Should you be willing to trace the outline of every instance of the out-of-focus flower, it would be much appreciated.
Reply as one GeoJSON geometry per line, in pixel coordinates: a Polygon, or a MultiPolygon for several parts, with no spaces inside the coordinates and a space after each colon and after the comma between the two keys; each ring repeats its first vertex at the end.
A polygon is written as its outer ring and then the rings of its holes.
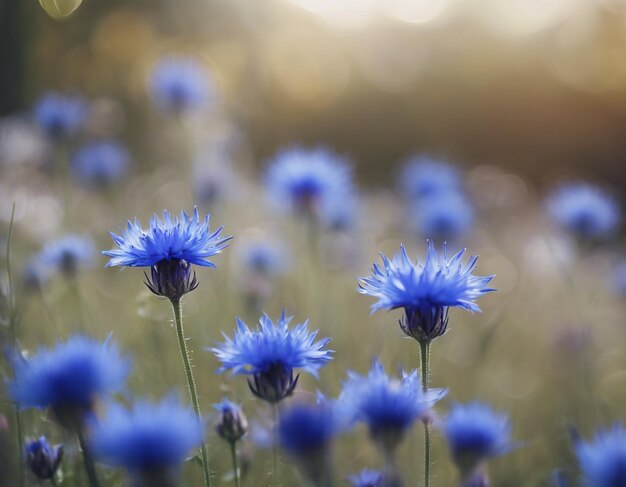
{"type": "Polygon", "coordinates": [[[55,419],[68,428],[80,427],[87,413],[92,411],[95,400],[99,397],[119,390],[123,385],[129,370],[129,360],[121,355],[116,345],[109,340],[103,344],[82,336],[73,336],[66,342],[60,343],[53,349],[40,349],[37,354],[27,360],[20,358],[15,358],[15,380],[8,385],[11,397],[22,408],[34,407],[39,408],[50,408],[55,419]]]}
{"type": "Polygon", "coordinates": [[[403,332],[421,342],[426,342],[444,334],[447,328],[449,307],[456,307],[472,311],[481,311],[475,300],[484,294],[493,290],[487,286],[495,276],[476,276],[472,274],[476,266],[477,256],[472,256],[465,265],[462,261],[465,250],[461,250],[451,258],[447,259],[445,243],[443,249],[443,255],[438,255],[432,242],[429,240],[426,259],[423,265],[418,262],[413,263],[402,245],[400,253],[395,255],[392,260],[381,254],[383,266],[373,265],[371,277],[360,278],[359,292],[377,298],[377,302],[372,305],[372,312],[382,309],[390,309],[404,308],[405,314],[400,323],[403,332]]]}
{"type": "Polygon", "coordinates": [[[196,208],[191,216],[191,218],[185,212],[181,212],[179,217],[173,217],[165,210],[162,221],[155,215],[151,218],[148,229],[143,230],[136,218],[134,222],[129,221],[125,232],[121,235],[110,233],[118,249],[100,252],[111,258],[106,266],[151,267],[151,276],[146,284],[153,293],[171,300],[178,300],[186,293],[196,288],[198,284],[195,275],[192,271],[192,264],[208,267],[216,267],[208,258],[221,252],[231,238],[221,236],[223,226],[211,233],[209,225],[209,214],[201,221],[196,208]]]}
{"type": "Polygon", "coordinates": [[[103,141],[88,144],[80,148],[72,157],[72,166],[73,174],[76,180],[85,185],[91,187],[107,187],[119,181],[125,176],[128,171],[130,160],[130,154],[124,146],[116,142],[110,141],[103,141]]]}
{"type": "Polygon", "coordinates": [[[37,290],[42,288],[46,283],[50,277],[50,269],[42,263],[39,254],[30,258],[27,262],[22,271],[22,279],[25,287],[29,290],[37,290]]]}
{"type": "Polygon", "coordinates": [[[38,256],[38,261],[42,265],[59,272],[64,276],[68,278],[73,278],[81,268],[88,268],[93,265],[95,256],[95,248],[92,239],[86,235],[69,234],[49,243],[45,244],[38,256]]]}
{"type": "Polygon", "coordinates": [[[240,252],[241,260],[245,269],[249,272],[269,277],[279,274],[285,269],[285,258],[283,249],[277,244],[266,241],[255,241],[246,243],[240,247],[240,252]]]}
{"type": "Polygon", "coordinates": [[[410,159],[400,174],[399,185],[407,197],[412,200],[439,193],[451,191],[457,192],[461,187],[461,178],[457,168],[445,162],[426,156],[417,156],[410,159]]]}
{"type": "Polygon", "coordinates": [[[563,186],[555,190],[548,198],[546,204],[549,215],[557,225],[581,238],[594,239],[606,238],[616,230],[620,220],[620,212],[617,203],[605,192],[601,188],[585,183],[576,183],[563,186]]]}
{"type": "Polygon", "coordinates": [[[367,470],[367,469],[355,474],[351,475],[347,477],[354,487],[383,487],[384,476],[382,472],[373,470],[367,470]]]}
{"type": "Polygon", "coordinates": [[[472,226],[474,216],[473,209],[469,201],[461,193],[449,191],[435,193],[421,199],[412,205],[410,209],[413,222],[418,233],[428,238],[437,240],[456,239],[469,232],[472,226]]]}
{"type": "Polygon", "coordinates": [[[155,485],[166,485],[163,481],[156,482],[160,477],[177,477],[179,467],[192,449],[198,447],[202,442],[203,435],[201,422],[191,409],[183,406],[177,401],[170,397],[158,403],[143,401],[136,402],[130,410],[115,404],[110,406],[105,417],[101,421],[93,422],[91,433],[91,444],[94,456],[102,462],[115,467],[122,467],[131,473],[141,486],[155,485]]]}
{"type": "Polygon", "coordinates": [[[220,437],[230,443],[234,443],[240,440],[248,431],[248,423],[246,418],[242,411],[240,406],[232,402],[227,399],[223,399],[220,403],[218,403],[213,406],[215,410],[219,411],[220,417],[216,427],[216,430],[220,437]]]}
{"type": "Polygon", "coordinates": [[[66,17],[72,14],[81,4],[83,0],[38,0],[41,6],[52,18],[57,19],[61,19],[66,17]]]}
{"type": "Polygon", "coordinates": [[[322,221],[331,217],[332,211],[345,195],[351,195],[353,188],[351,169],[345,160],[330,150],[321,148],[309,150],[299,147],[295,147],[279,152],[271,162],[265,180],[268,194],[273,204],[280,210],[289,210],[294,214],[312,217],[322,221]]]}
{"type": "Polygon", "coordinates": [[[194,110],[203,106],[208,100],[211,94],[211,83],[207,72],[199,62],[191,57],[177,56],[166,56],[158,61],[153,68],[149,80],[149,91],[155,105],[164,110],[177,113],[194,110]]]}
{"type": "Polygon", "coordinates": [[[278,440],[281,447],[293,458],[304,475],[311,480],[312,485],[330,485],[329,480],[332,468],[331,464],[330,445],[333,438],[342,430],[343,424],[336,413],[332,403],[322,399],[316,404],[311,404],[299,402],[281,412],[278,430],[278,440]]]}
{"type": "Polygon", "coordinates": [[[53,478],[62,461],[64,452],[62,444],[51,447],[44,436],[39,437],[41,438],[28,442],[25,448],[25,461],[28,468],[36,477],[43,480],[47,480],[53,478]]]}
{"type": "Polygon", "coordinates": [[[82,98],[75,96],[64,95],[59,93],[48,93],[41,98],[36,104],[34,112],[36,122],[45,133],[50,137],[56,139],[61,139],[66,138],[74,134],[80,127],[86,118],[87,112],[86,104],[82,98]]]}
{"type": "Polygon", "coordinates": [[[234,339],[224,335],[225,341],[218,347],[207,349],[215,354],[222,363],[218,373],[231,369],[234,374],[253,374],[253,380],[248,380],[249,387],[256,396],[271,403],[276,403],[293,393],[299,376],[294,377],[294,369],[299,369],[317,377],[319,368],[332,359],[330,350],[324,348],[331,339],[325,338],[316,341],[317,331],[309,332],[306,321],[291,328],[287,327],[293,317],[286,317],[284,310],[276,324],[265,313],[261,317],[256,331],[250,330],[244,322],[238,319],[234,339]]]}
{"type": "Polygon", "coordinates": [[[593,440],[588,442],[579,442],[576,446],[576,451],[581,469],[587,486],[592,487],[612,487],[626,485],[626,431],[621,424],[616,424],[613,428],[597,432],[593,440]]]}
{"type": "Polygon", "coordinates": [[[320,220],[323,226],[329,230],[334,231],[346,231],[354,227],[358,212],[358,198],[355,190],[347,190],[325,199],[324,203],[321,207],[320,220]]]}
{"type": "Polygon", "coordinates": [[[512,431],[507,414],[495,413],[489,406],[475,402],[467,404],[456,404],[452,408],[443,424],[443,430],[446,438],[454,461],[464,477],[473,472],[480,463],[494,457],[507,453],[512,447],[510,436],[512,431]]]}
{"type": "Polygon", "coordinates": [[[343,389],[339,400],[347,417],[365,423],[368,427],[372,438],[385,452],[393,452],[403,438],[405,433],[417,419],[427,420],[432,406],[446,394],[446,390],[438,389],[431,389],[423,393],[417,371],[402,375],[402,379],[391,378],[385,372],[379,361],[375,359],[367,376],[361,376],[353,372],[348,372],[348,379],[343,385],[343,389]]]}

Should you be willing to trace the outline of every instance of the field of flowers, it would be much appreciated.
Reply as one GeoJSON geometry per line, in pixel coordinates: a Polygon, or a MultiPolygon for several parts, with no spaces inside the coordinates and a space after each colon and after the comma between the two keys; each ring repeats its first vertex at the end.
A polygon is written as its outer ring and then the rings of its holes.
{"type": "MultiPolygon", "coordinates": [[[[200,58],[174,51],[161,53],[147,71],[138,101],[147,121],[131,141],[114,130],[126,105],[71,90],[42,91],[29,109],[0,119],[0,241],[2,248],[0,323],[0,487],[43,485],[70,487],[283,486],[429,487],[528,486],[626,487],[626,430],[620,422],[626,412],[626,270],[619,189],[598,180],[563,180],[542,191],[511,171],[493,166],[468,167],[434,154],[416,153],[402,161],[388,161],[394,183],[366,184],[359,161],[325,143],[292,142],[265,160],[254,161],[246,150],[245,131],[232,122],[209,68],[200,58]]],[[[40,2],[55,17],[81,2],[40,2]]]]}

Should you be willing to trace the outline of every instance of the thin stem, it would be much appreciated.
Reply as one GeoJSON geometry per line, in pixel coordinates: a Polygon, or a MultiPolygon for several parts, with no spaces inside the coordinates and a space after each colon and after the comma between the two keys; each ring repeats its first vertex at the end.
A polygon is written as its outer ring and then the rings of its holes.
{"type": "Polygon", "coordinates": [[[52,487],[57,487],[57,483],[55,479],[55,478],[54,474],[49,480],[50,480],[50,485],[51,483],[52,487]]]}
{"type": "MultiPolygon", "coordinates": [[[[178,300],[171,300],[172,307],[179,348],[186,376],[188,390],[194,411],[197,417],[201,419],[200,409],[196,385],[193,374],[191,362],[184,332],[180,301],[178,300]]],[[[201,448],[202,461],[205,487],[210,487],[211,483],[208,459],[208,450],[205,442],[203,440],[201,448]]]]}
{"type": "MultiPolygon", "coordinates": [[[[428,392],[430,379],[430,341],[420,342],[421,377],[422,390],[424,393],[428,392]]],[[[424,427],[424,487],[429,487],[430,483],[430,457],[431,453],[430,442],[430,424],[428,420],[423,421],[424,427]]]]}
{"type": "Polygon", "coordinates": [[[274,487],[278,487],[279,483],[279,465],[278,442],[279,414],[278,406],[277,402],[272,405],[273,419],[273,430],[272,453],[272,484],[274,487]]]}
{"type": "Polygon", "coordinates": [[[236,442],[230,442],[231,452],[232,463],[233,467],[235,483],[235,487],[240,487],[240,481],[238,467],[238,463],[236,449],[236,442]]]}
{"type": "Polygon", "coordinates": [[[83,460],[85,469],[88,479],[90,487],[98,487],[100,486],[96,471],[95,464],[91,455],[90,449],[84,436],[84,434],[81,428],[78,428],[77,433],[79,443],[83,453],[83,460]]]}

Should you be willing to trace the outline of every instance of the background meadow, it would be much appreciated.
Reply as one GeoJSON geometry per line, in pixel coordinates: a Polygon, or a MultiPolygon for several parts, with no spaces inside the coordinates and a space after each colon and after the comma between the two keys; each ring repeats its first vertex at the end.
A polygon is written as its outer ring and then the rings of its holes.
{"type": "MultiPolygon", "coordinates": [[[[605,234],[584,238],[552,219],[546,203],[556,187],[573,180],[596,184],[617,207],[623,202],[625,177],[623,151],[626,90],[625,5],[620,1],[532,2],[501,1],[365,2],[249,1],[217,2],[85,2],[69,18],[53,21],[38,4],[8,0],[0,8],[0,81],[0,216],[2,248],[6,248],[13,210],[10,254],[2,259],[2,348],[10,351],[10,301],[15,302],[18,346],[26,357],[77,332],[102,340],[110,336],[132,359],[132,371],[119,400],[126,403],[137,397],[160,398],[172,392],[187,400],[169,304],[145,288],[143,269],[104,268],[108,259],[97,252],[114,248],[109,235],[136,217],[145,225],[153,213],[191,211],[195,207],[234,240],[212,260],[217,268],[196,268],[199,288],[183,297],[183,310],[216,486],[233,485],[228,445],[214,432],[217,414],[210,406],[225,397],[241,404],[251,430],[239,445],[243,486],[270,486],[271,451],[259,444],[256,425],[268,424],[271,408],[251,395],[244,377],[215,373],[221,364],[206,350],[233,333],[236,316],[254,327],[262,310],[277,319],[283,309],[330,341],[335,358],[320,370],[319,381],[303,373],[295,396],[312,397],[317,390],[337,398],[348,369],[364,375],[376,356],[390,373],[419,366],[419,346],[398,327],[401,311],[369,313],[374,299],[357,293],[357,277],[367,276],[380,251],[390,257],[404,244],[411,255],[425,256],[427,239],[479,256],[478,275],[495,275],[493,292],[480,299],[481,314],[451,309],[449,331],[433,343],[431,386],[449,389],[434,409],[442,418],[453,403],[481,400],[510,415],[516,449],[488,464],[492,486],[579,485],[580,471],[572,443],[572,430],[586,437],[623,419],[626,412],[626,276],[623,228],[616,221],[605,234]],[[275,202],[265,180],[275,156],[290,147],[326,148],[348,163],[355,190],[337,204],[337,224],[314,224],[275,202]],[[154,67],[169,55],[199,63],[205,96],[187,110],[167,110],[154,95],[154,67]],[[414,155],[450,164],[458,174],[457,200],[443,197],[429,206],[407,195],[405,166],[414,155]],[[107,185],[80,172],[76,154],[88,143],[117,141],[127,150],[127,167],[107,185]],[[80,97],[83,113],[68,137],[50,136],[36,110],[50,91],[80,97]],[[86,235],[94,243],[76,273],[69,277],[35,259],[47,245],[66,234],[86,235]],[[250,254],[262,243],[275,251],[268,270],[254,267],[250,254]],[[442,208],[452,209],[446,228],[425,223],[442,208]],[[557,470],[571,483],[552,485],[557,470]]],[[[382,468],[381,458],[362,424],[339,436],[334,448],[335,485],[349,485],[344,477],[365,468],[382,468]]],[[[85,486],[73,442],[40,410],[23,411],[24,436],[67,445],[58,485],[85,486]]],[[[13,406],[5,387],[0,389],[0,486],[20,485],[13,406]]],[[[405,485],[417,485],[422,475],[423,430],[417,423],[400,446],[396,460],[405,485]]],[[[434,430],[432,477],[433,486],[458,486],[458,476],[441,431],[434,430]]],[[[300,485],[302,481],[288,456],[282,455],[281,485],[300,485]]],[[[191,461],[184,466],[182,485],[201,485],[202,469],[191,461]]],[[[124,485],[120,471],[102,468],[103,486],[124,485]]],[[[2,361],[3,385],[12,375],[8,360],[2,361]]],[[[38,485],[29,473],[25,485],[38,485]]]]}

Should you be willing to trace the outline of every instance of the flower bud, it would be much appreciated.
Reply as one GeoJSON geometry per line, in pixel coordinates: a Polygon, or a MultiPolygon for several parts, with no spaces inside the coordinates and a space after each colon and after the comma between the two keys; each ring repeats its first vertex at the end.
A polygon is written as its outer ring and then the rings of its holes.
{"type": "Polygon", "coordinates": [[[83,0],[38,0],[41,6],[48,15],[55,19],[61,19],[66,17],[73,13],[81,4],[83,0]]]}
{"type": "Polygon", "coordinates": [[[234,443],[238,441],[247,433],[248,427],[247,420],[240,407],[226,399],[224,399],[221,403],[215,404],[214,408],[220,412],[221,414],[216,430],[220,437],[229,442],[234,443]]]}
{"type": "Polygon", "coordinates": [[[162,260],[151,267],[151,277],[146,276],[145,285],[156,295],[165,297],[173,301],[177,301],[181,299],[183,295],[197,288],[198,282],[190,264],[184,260],[174,259],[162,260]]]}
{"type": "Polygon", "coordinates": [[[52,448],[48,444],[45,437],[41,436],[39,439],[31,441],[26,447],[26,463],[31,472],[39,479],[49,479],[53,478],[63,458],[63,445],[58,445],[52,448]]]}

